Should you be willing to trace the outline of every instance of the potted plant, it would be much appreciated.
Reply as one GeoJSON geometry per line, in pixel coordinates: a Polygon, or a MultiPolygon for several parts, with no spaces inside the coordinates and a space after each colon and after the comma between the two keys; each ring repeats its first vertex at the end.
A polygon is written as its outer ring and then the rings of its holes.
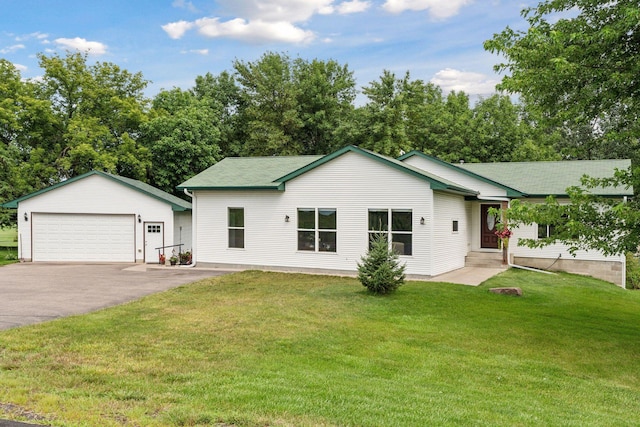
{"type": "Polygon", "coordinates": [[[166,259],[165,254],[161,253],[159,253],[159,264],[161,265],[165,265],[166,259]]]}
{"type": "Polygon", "coordinates": [[[188,252],[180,253],[179,256],[180,264],[183,265],[190,265],[192,260],[192,256],[190,251],[186,251],[188,252]]]}

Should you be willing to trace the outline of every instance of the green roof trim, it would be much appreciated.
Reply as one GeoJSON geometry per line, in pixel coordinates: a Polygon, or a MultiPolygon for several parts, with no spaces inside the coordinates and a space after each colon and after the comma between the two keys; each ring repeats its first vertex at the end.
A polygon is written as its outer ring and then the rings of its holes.
{"type": "Polygon", "coordinates": [[[173,211],[187,211],[192,209],[191,203],[177,197],[152,186],[137,180],[116,175],[100,171],[94,170],[66,180],[51,186],[29,194],[1,205],[2,207],[16,209],[19,203],[23,201],[37,196],[91,176],[96,175],[106,178],[160,201],[170,205],[173,211]]]}
{"type": "Polygon", "coordinates": [[[462,187],[454,183],[431,174],[423,170],[404,163],[398,160],[358,147],[350,145],[308,164],[277,179],[277,181],[284,183],[301,175],[347,153],[351,152],[360,154],[400,171],[429,182],[432,189],[456,193],[466,195],[478,195],[477,191],[462,187]]]}
{"type": "Polygon", "coordinates": [[[283,156],[261,157],[228,157],[224,159],[179,185],[177,189],[200,190],[269,190],[284,191],[284,185],[278,178],[302,167],[321,158],[318,154],[307,156],[283,156]]]}
{"type": "MultiPolygon", "coordinates": [[[[507,183],[525,193],[530,198],[546,197],[550,195],[561,197],[566,197],[566,188],[573,186],[580,186],[582,176],[601,177],[612,177],[616,169],[623,170],[629,169],[632,162],[628,159],[611,159],[609,160],[575,160],[553,161],[517,162],[487,163],[467,163],[454,166],[482,176],[500,183],[507,183]]],[[[592,193],[596,195],[614,197],[633,196],[633,188],[615,187],[590,189],[592,193]]]]}
{"type": "Polygon", "coordinates": [[[466,175],[484,182],[504,189],[507,197],[518,198],[526,196],[526,193],[512,187],[496,181],[463,168],[458,167],[458,166],[444,161],[436,157],[428,155],[418,150],[414,150],[398,157],[398,161],[403,161],[411,157],[416,156],[421,157],[443,166],[462,173],[466,175]]]}

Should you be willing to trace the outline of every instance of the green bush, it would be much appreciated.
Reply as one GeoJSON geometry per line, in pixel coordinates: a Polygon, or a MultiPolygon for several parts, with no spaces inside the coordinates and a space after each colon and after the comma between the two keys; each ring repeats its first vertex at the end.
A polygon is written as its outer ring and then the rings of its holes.
{"type": "Polygon", "coordinates": [[[629,252],[626,255],[626,289],[640,289],[640,262],[637,256],[629,252]]]}
{"type": "Polygon", "coordinates": [[[390,249],[387,238],[385,234],[376,234],[372,239],[370,248],[367,254],[361,258],[361,262],[357,263],[358,269],[358,280],[371,292],[377,294],[387,294],[393,292],[404,283],[405,276],[404,272],[406,265],[400,264],[398,255],[390,249]]]}

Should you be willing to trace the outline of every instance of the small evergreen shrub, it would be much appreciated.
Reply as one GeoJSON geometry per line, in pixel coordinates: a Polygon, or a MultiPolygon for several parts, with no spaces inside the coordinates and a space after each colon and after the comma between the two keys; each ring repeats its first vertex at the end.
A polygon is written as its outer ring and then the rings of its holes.
{"type": "Polygon", "coordinates": [[[640,289],[640,262],[637,256],[629,252],[626,255],[626,289],[640,289]]]}
{"type": "Polygon", "coordinates": [[[361,258],[361,262],[357,262],[358,270],[358,280],[371,292],[377,294],[387,294],[393,292],[404,283],[405,276],[404,272],[406,265],[400,264],[398,254],[390,250],[387,238],[385,234],[376,234],[372,239],[370,248],[367,254],[361,258]]]}

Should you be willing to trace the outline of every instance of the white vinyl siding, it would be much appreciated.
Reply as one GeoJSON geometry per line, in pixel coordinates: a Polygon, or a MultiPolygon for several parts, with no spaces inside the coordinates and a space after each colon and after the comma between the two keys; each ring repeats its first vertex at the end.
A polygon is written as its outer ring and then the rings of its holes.
{"type": "Polygon", "coordinates": [[[284,191],[197,191],[197,208],[198,262],[211,263],[356,271],[357,263],[368,249],[368,209],[376,206],[412,211],[412,238],[413,252],[411,257],[406,257],[407,274],[431,275],[431,241],[428,225],[419,225],[420,218],[424,216],[426,224],[430,222],[432,194],[429,183],[356,153],[347,153],[286,183],[284,191]],[[297,208],[316,208],[329,207],[336,210],[337,252],[298,251],[298,237],[297,208]],[[226,227],[221,227],[219,218],[226,215],[226,206],[245,206],[245,251],[233,251],[226,248],[226,227]]]}
{"type": "Polygon", "coordinates": [[[498,186],[491,184],[450,167],[443,165],[420,156],[414,155],[402,161],[407,164],[421,169],[455,183],[463,187],[478,191],[482,196],[501,197],[506,197],[506,190],[498,186]]]}
{"type": "Polygon", "coordinates": [[[467,231],[468,223],[466,203],[463,198],[450,194],[439,192],[434,192],[434,208],[433,241],[434,245],[433,256],[434,275],[440,274],[466,266],[465,265],[465,257],[467,253],[467,231]],[[458,232],[453,232],[452,227],[453,221],[457,221],[458,225],[458,232]]]}

